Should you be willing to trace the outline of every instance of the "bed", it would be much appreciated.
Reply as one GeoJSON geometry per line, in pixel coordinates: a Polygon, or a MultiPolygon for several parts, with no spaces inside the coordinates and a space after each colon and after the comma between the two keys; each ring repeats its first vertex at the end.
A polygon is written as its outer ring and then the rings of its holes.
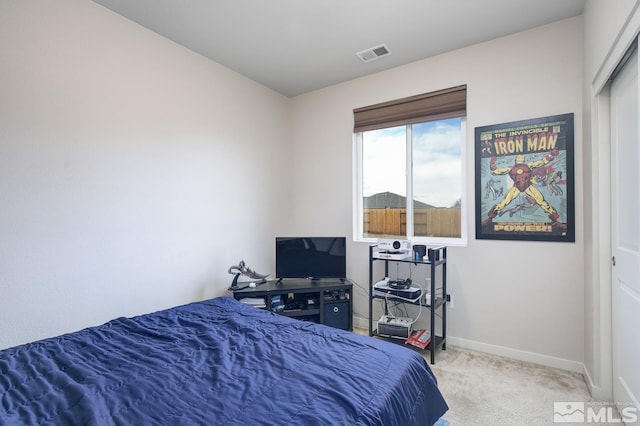
{"type": "Polygon", "coordinates": [[[135,424],[298,425],[328,424],[363,425],[430,425],[436,422],[448,408],[438,389],[436,380],[425,360],[415,351],[396,344],[321,325],[292,319],[243,304],[230,297],[220,297],[131,318],[119,318],[102,325],[0,351],[0,424],[54,424],[129,425],[135,424]]]}

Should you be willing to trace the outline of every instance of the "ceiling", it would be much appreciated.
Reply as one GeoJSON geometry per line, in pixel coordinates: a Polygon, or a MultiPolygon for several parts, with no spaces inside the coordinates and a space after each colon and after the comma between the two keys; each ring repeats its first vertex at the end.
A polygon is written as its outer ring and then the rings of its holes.
{"type": "Polygon", "coordinates": [[[582,14],[585,0],[248,0],[93,0],[105,7],[288,97],[294,96],[488,40],[582,14]],[[362,51],[385,43],[391,54],[365,63],[355,53],[362,51]]]}

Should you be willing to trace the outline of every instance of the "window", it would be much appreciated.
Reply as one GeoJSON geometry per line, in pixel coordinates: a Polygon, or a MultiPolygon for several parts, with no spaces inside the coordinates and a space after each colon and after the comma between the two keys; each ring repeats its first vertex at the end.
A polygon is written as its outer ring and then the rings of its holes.
{"type": "Polygon", "coordinates": [[[466,86],[434,92],[437,95],[455,93],[458,104],[463,104],[463,108],[443,113],[432,107],[428,108],[428,115],[412,113],[411,119],[399,119],[397,111],[407,115],[407,105],[420,98],[423,111],[426,99],[433,104],[434,93],[364,108],[355,111],[356,173],[354,233],[357,240],[385,238],[400,238],[428,244],[463,244],[466,240],[464,194],[464,153],[466,101],[466,86]],[[387,109],[375,114],[386,117],[374,124],[372,109],[387,109]],[[367,109],[368,120],[363,119],[358,113],[367,109]],[[460,91],[464,96],[460,102],[460,91]],[[391,104],[395,112],[388,109],[391,104]]]}

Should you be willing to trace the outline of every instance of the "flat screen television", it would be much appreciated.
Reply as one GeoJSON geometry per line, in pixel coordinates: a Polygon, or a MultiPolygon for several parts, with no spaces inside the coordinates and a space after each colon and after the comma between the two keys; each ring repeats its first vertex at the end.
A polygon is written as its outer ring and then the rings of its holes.
{"type": "Polygon", "coordinates": [[[293,278],[309,278],[313,279],[328,278],[346,278],[346,237],[276,237],[276,249],[275,253],[276,267],[276,278],[280,279],[293,278]]]}

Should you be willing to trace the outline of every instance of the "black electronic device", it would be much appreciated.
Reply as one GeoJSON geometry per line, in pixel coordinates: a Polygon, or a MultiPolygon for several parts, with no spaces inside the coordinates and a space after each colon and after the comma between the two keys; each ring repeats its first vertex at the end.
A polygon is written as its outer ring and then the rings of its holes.
{"type": "Polygon", "coordinates": [[[346,237],[276,237],[275,261],[276,265],[276,275],[277,279],[296,278],[309,278],[313,279],[328,278],[346,278],[346,237]]]}
{"type": "MultiPolygon", "coordinates": [[[[392,281],[386,278],[376,283],[373,287],[373,291],[374,295],[384,297],[394,296],[414,301],[418,301],[418,300],[422,293],[420,288],[410,286],[406,288],[397,288],[398,284],[396,283],[392,284],[396,286],[396,288],[391,287],[391,283],[392,281]]],[[[404,282],[408,280],[400,280],[404,282]]],[[[408,279],[410,285],[411,281],[408,279]]]]}
{"type": "Polygon", "coordinates": [[[417,244],[419,245],[413,245],[414,257],[417,260],[421,260],[426,256],[427,252],[427,246],[425,245],[421,245],[417,244]]]}
{"type": "Polygon", "coordinates": [[[409,278],[405,280],[392,280],[388,281],[388,286],[393,289],[409,289],[411,286],[412,280],[409,278]]]}
{"type": "Polygon", "coordinates": [[[350,315],[349,302],[339,301],[341,302],[331,302],[323,304],[323,324],[336,328],[347,330],[351,330],[351,324],[349,316],[350,315]]]}

